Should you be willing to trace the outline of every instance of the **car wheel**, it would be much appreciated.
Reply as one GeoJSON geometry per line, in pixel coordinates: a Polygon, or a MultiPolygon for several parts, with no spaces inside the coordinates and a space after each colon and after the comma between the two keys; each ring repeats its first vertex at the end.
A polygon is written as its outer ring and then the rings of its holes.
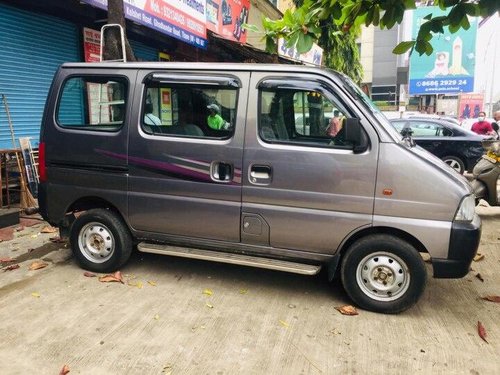
{"type": "Polygon", "coordinates": [[[130,256],[132,251],[132,239],[128,228],[119,215],[107,209],[92,209],[83,213],[77,217],[71,228],[70,239],[71,247],[74,255],[83,268],[95,272],[109,272],[114,271],[126,263],[130,256]]]}
{"type": "Polygon", "coordinates": [[[406,310],[416,303],[424,291],[427,279],[425,265],[422,258],[416,249],[407,242],[396,237],[384,234],[379,234],[366,237],[356,242],[349,247],[343,258],[341,266],[341,279],[345,290],[351,299],[360,307],[367,310],[384,313],[396,313],[406,310]]]}
{"type": "Polygon", "coordinates": [[[458,172],[458,173],[463,174],[465,171],[465,166],[463,162],[460,158],[453,156],[446,156],[442,158],[443,161],[458,172]]]}

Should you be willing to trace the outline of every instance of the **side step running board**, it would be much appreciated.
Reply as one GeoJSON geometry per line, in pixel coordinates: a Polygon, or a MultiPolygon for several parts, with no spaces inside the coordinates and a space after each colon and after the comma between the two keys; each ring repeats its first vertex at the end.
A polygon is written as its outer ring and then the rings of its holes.
{"type": "Polygon", "coordinates": [[[306,275],[315,275],[321,270],[321,265],[311,265],[273,259],[230,253],[211,251],[192,248],[186,248],[166,245],[141,242],[137,246],[139,251],[143,252],[197,259],[233,264],[248,266],[252,267],[276,270],[306,275]]]}

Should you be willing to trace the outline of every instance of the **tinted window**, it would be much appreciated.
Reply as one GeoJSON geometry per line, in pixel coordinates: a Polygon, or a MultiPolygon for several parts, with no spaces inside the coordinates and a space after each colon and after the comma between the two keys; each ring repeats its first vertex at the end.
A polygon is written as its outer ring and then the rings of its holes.
{"type": "Polygon", "coordinates": [[[128,86],[126,78],[116,77],[71,77],[64,84],[58,105],[57,116],[57,121],[60,126],[88,130],[115,131],[119,129],[123,124],[125,116],[126,101],[128,86]]]}
{"type": "Polygon", "coordinates": [[[259,134],[264,141],[272,143],[290,143],[308,146],[334,147],[351,146],[343,140],[344,136],[343,125],[347,114],[338,101],[326,96],[321,91],[316,91],[288,88],[266,88],[259,90],[259,106],[260,110],[259,121],[259,134]]]}
{"type": "Polygon", "coordinates": [[[141,123],[142,129],[147,133],[162,136],[199,137],[206,138],[230,138],[234,132],[236,121],[236,112],[238,89],[236,88],[211,85],[182,84],[151,81],[147,83],[144,97],[141,123]]]}

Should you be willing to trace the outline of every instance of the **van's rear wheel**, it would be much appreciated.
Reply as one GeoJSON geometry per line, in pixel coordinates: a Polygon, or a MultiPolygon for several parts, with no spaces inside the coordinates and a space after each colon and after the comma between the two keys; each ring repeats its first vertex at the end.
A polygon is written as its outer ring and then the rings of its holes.
{"type": "Polygon", "coordinates": [[[426,272],[425,265],[420,255],[414,247],[405,241],[393,236],[382,234],[367,236],[349,247],[343,258],[341,266],[341,279],[345,290],[352,300],[360,307],[372,311],[386,313],[396,313],[406,310],[415,304],[425,289],[426,281],[426,272]]]}
{"type": "Polygon", "coordinates": [[[130,256],[132,251],[132,239],[129,230],[126,225],[120,217],[112,211],[105,209],[93,209],[83,213],[77,217],[71,228],[70,241],[73,253],[81,266],[85,269],[96,272],[109,272],[114,271],[126,263],[130,256]]]}

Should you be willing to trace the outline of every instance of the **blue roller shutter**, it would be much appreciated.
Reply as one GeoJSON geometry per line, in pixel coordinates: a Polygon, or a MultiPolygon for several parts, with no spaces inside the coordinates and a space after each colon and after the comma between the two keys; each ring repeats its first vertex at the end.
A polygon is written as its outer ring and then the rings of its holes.
{"type": "Polygon", "coordinates": [[[148,46],[140,42],[134,41],[129,38],[129,42],[137,60],[140,61],[157,61],[159,60],[158,55],[158,50],[154,48],[148,46]]]}
{"type": "MultiPolygon", "coordinates": [[[[6,94],[16,137],[33,137],[32,144],[36,148],[39,139],[40,125],[46,98],[53,76],[59,65],[65,62],[80,61],[79,31],[76,25],[51,16],[41,15],[0,4],[0,94],[6,94]]],[[[4,105],[0,99],[0,149],[12,148],[12,143],[4,105]]]]}

